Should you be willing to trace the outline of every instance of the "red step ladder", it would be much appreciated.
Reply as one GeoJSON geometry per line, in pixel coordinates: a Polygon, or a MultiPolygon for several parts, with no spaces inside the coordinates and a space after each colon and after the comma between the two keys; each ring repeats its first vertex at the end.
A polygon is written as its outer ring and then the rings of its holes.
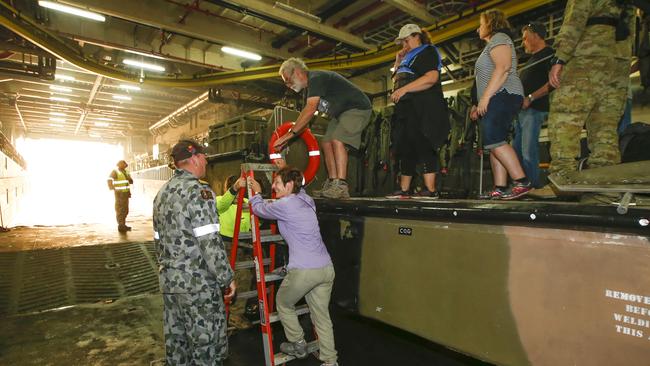
{"type": "MultiPolygon", "coordinates": [[[[296,358],[283,353],[274,353],[273,346],[272,323],[279,321],[279,315],[275,312],[270,312],[274,309],[275,291],[275,281],[283,280],[284,276],[280,271],[275,271],[276,267],[276,245],[284,242],[282,236],[277,233],[277,228],[275,224],[271,225],[271,230],[260,231],[259,219],[250,208],[251,233],[239,233],[244,202],[244,188],[240,188],[237,197],[237,208],[230,260],[231,267],[235,270],[250,268],[255,268],[257,289],[238,294],[237,299],[258,298],[258,302],[260,317],[260,325],[265,356],[265,366],[271,366],[282,365],[296,358]],[[253,252],[253,261],[236,263],[239,241],[251,241],[253,252]],[[264,259],[263,243],[269,246],[269,257],[264,259]],[[269,271],[264,269],[268,265],[269,271]]],[[[274,172],[278,170],[277,166],[273,164],[245,163],[241,165],[242,177],[248,177],[253,178],[256,171],[266,173],[268,180],[273,183],[274,172]]],[[[307,343],[307,353],[314,353],[318,351],[318,340],[307,343]]],[[[310,313],[307,305],[296,307],[296,314],[301,315],[310,313]]],[[[248,197],[252,197],[252,191],[247,187],[248,197]]],[[[226,310],[227,315],[229,310],[227,305],[226,310]]]]}

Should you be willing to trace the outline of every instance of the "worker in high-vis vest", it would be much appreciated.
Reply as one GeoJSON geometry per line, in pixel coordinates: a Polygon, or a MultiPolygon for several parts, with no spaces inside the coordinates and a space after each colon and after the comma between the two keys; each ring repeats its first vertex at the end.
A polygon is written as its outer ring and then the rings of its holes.
{"type": "Polygon", "coordinates": [[[115,194],[115,205],[116,217],[118,225],[118,231],[123,233],[131,230],[131,227],[127,226],[125,222],[129,211],[129,198],[131,197],[129,185],[133,183],[133,181],[130,175],[126,169],[128,165],[125,160],[120,160],[117,164],[117,169],[115,169],[109,174],[108,183],[109,189],[114,190],[115,194]]]}

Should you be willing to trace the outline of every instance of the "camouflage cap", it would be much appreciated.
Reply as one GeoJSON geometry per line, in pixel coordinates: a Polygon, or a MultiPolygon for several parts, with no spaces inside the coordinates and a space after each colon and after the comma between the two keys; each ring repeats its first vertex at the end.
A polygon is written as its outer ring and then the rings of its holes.
{"type": "Polygon", "coordinates": [[[172,149],[171,155],[175,163],[189,158],[194,155],[199,154],[204,154],[205,152],[203,146],[195,141],[191,140],[180,140],[172,149]]]}

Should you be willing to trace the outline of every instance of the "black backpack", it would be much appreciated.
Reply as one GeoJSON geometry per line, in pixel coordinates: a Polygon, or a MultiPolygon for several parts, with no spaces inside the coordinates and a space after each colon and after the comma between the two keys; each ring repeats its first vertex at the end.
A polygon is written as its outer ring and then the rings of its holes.
{"type": "Polygon", "coordinates": [[[621,159],[622,163],[634,162],[637,161],[650,160],[650,124],[639,122],[635,122],[626,128],[619,138],[619,146],[621,153],[621,159]]]}

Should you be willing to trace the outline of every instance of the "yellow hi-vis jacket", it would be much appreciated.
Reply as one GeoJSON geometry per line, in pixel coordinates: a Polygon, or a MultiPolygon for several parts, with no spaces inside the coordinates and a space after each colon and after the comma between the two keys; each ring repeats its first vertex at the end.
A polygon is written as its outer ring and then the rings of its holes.
{"type": "Polygon", "coordinates": [[[114,171],[115,175],[115,178],[112,177],[112,173],[110,178],[113,179],[113,186],[115,191],[118,192],[130,192],[129,185],[128,173],[120,171],[119,169],[115,169],[114,171]]]}

